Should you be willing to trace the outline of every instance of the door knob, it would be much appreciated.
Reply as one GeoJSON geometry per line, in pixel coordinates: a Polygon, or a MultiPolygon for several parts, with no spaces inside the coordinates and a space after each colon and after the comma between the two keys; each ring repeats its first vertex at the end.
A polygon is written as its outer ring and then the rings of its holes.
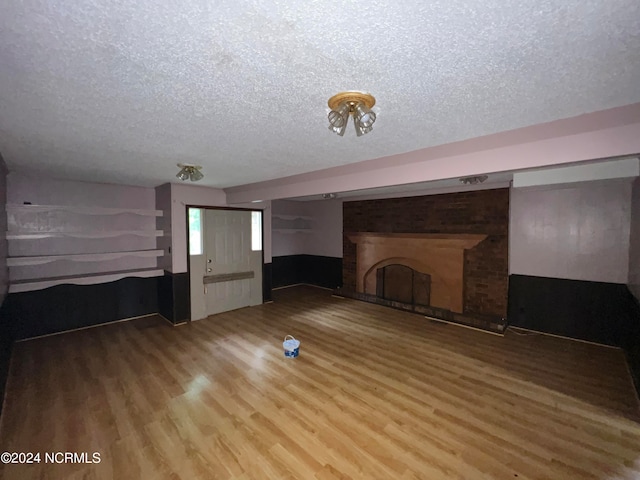
{"type": "Polygon", "coordinates": [[[207,268],[207,272],[211,272],[212,270],[212,268],[207,268]]]}

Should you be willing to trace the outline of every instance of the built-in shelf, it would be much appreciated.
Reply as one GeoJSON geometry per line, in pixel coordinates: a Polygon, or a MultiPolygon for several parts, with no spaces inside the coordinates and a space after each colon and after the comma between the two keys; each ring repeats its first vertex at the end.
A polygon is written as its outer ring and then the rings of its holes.
{"type": "Polygon", "coordinates": [[[9,293],[17,293],[45,289],[53,286],[66,284],[87,285],[110,282],[129,277],[137,277],[144,278],[164,276],[164,270],[156,268],[149,268],[147,269],[127,270],[89,274],[55,277],[44,279],[32,279],[16,281],[12,282],[9,288],[9,293]]]}
{"type": "Polygon", "coordinates": [[[276,214],[272,214],[272,218],[275,218],[285,220],[294,220],[298,219],[302,220],[306,220],[310,221],[313,220],[313,217],[301,215],[288,215],[276,214]]]}
{"type": "Polygon", "coordinates": [[[286,228],[275,228],[271,231],[275,232],[287,234],[296,233],[310,233],[312,230],[308,228],[300,229],[290,228],[292,229],[286,228]]]}
{"type": "Polygon", "coordinates": [[[290,215],[272,214],[272,231],[279,233],[307,233],[311,231],[311,223],[314,219],[312,217],[303,215],[290,215]]]}
{"type": "Polygon", "coordinates": [[[143,237],[159,237],[164,235],[163,230],[115,230],[113,231],[91,231],[69,232],[51,231],[29,232],[7,232],[6,236],[7,240],[35,240],[51,238],[65,238],[65,237],[90,239],[111,238],[129,235],[143,237]]]}
{"type": "Polygon", "coordinates": [[[157,228],[155,218],[164,215],[162,210],[134,208],[112,208],[82,205],[52,205],[16,204],[7,204],[7,213],[9,217],[9,228],[5,235],[15,256],[7,257],[7,264],[10,268],[10,291],[15,293],[42,289],[61,284],[87,285],[115,281],[129,276],[140,277],[160,276],[164,271],[157,266],[157,258],[164,256],[164,250],[157,248],[157,238],[165,234],[157,228]],[[76,273],[81,270],[91,270],[95,273],[76,273]],[[131,215],[128,219],[116,217],[120,215],[131,215]],[[77,263],[91,264],[83,267],[77,263]]]}
{"type": "Polygon", "coordinates": [[[64,260],[78,262],[92,262],[107,261],[131,256],[143,258],[149,258],[162,256],[165,252],[161,249],[157,250],[146,250],[126,251],[102,253],[78,254],[51,255],[39,256],[7,257],[7,266],[11,267],[20,266],[40,265],[56,261],[64,260]]]}
{"type": "Polygon", "coordinates": [[[23,204],[7,204],[6,208],[7,212],[26,213],[34,213],[56,211],[66,211],[64,212],[86,215],[106,215],[133,214],[143,216],[152,216],[159,217],[163,216],[163,210],[121,208],[112,208],[89,206],[67,205],[45,205],[23,204]]]}

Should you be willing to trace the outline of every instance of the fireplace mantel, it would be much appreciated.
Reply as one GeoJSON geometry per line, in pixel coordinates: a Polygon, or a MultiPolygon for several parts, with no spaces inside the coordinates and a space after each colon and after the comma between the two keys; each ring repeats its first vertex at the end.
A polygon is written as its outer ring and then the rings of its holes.
{"type": "Polygon", "coordinates": [[[472,248],[485,239],[487,234],[453,234],[356,232],[344,234],[357,245],[356,288],[357,293],[376,294],[376,269],[393,264],[404,265],[431,276],[431,305],[459,313],[463,313],[464,305],[463,276],[464,272],[464,250],[472,248]]]}

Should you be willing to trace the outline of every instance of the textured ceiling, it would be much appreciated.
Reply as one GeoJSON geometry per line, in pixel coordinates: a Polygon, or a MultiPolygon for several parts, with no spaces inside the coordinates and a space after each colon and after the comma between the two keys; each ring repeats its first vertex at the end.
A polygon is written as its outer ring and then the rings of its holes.
{"type": "Polygon", "coordinates": [[[201,184],[220,187],[244,184],[414,150],[640,101],[640,3],[636,0],[495,0],[379,2],[253,0],[159,2],[155,0],[10,0],[0,5],[0,149],[10,169],[75,179],[153,186],[175,180],[176,162],[201,164],[206,177],[201,184]],[[326,100],[345,88],[369,91],[377,98],[378,119],[372,133],[358,139],[350,128],[342,139],[327,129],[326,100]]]}

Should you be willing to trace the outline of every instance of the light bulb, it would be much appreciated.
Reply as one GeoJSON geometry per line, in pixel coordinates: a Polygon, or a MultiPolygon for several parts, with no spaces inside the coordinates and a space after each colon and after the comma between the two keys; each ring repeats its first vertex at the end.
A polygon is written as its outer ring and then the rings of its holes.
{"type": "Polygon", "coordinates": [[[354,118],[362,128],[371,128],[376,119],[376,114],[362,104],[358,103],[355,107],[354,118]]]}

